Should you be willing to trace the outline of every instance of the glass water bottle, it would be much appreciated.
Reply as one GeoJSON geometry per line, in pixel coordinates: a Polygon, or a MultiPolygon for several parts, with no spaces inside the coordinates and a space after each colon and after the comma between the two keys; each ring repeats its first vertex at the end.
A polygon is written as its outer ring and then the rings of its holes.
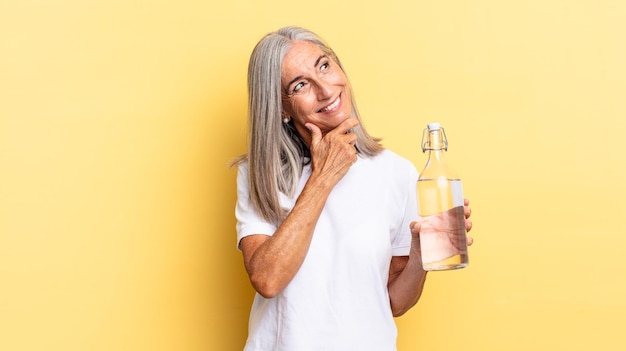
{"type": "Polygon", "coordinates": [[[421,218],[421,226],[420,239],[423,268],[428,271],[458,269],[468,266],[468,258],[464,211],[464,200],[461,180],[448,165],[445,160],[448,144],[445,132],[439,123],[429,123],[423,133],[422,140],[422,152],[428,151],[428,161],[419,176],[417,186],[419,209],[419,214],[421,218]]]}

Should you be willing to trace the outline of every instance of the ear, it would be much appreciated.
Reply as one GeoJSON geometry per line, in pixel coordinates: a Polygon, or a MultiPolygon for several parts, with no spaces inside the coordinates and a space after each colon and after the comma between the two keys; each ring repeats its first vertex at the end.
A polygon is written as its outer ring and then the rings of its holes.
{"type": "Polygon", "coordinates": [[[288,98],[284,96],[283,97],[281,103],[281,117],[284,118],[286,117],[290,119],[293,114],[293,110],[292,105],[288,98]]]}

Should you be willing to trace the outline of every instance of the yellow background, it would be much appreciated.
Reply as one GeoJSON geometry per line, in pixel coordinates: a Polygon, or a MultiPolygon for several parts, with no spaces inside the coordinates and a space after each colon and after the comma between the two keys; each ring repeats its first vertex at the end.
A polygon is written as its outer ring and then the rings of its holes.
{"type": "Polygon", "coordinates": [[[470,251],[470,266],[462,271],[431,273],[421,303],[399,319],[399,350],[626,350],[625,178],[626,124],[626,4],[619,0],[344,1],[222,1],[22,0],[0,2],[0,350],[240,350],[244,342],[252,292],[234,243],[235,172],[226,163],[246,150],[246,64],[253,46],[262,35],[287,23],[311,28],[329,41],[347,67],[365,123],[388,147],[422,166],[426,159],[418,148],[425,123],[439,120],[446,129],[450,143],[449,160],[463,177],[466,196],[472,200],[475,244],[470,251]]]}

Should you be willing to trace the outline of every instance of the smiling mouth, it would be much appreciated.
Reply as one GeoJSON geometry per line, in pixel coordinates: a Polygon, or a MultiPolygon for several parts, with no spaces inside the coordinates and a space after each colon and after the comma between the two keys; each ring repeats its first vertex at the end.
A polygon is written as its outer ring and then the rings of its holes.
{"type": "Polygon", "coordinates": [[[318,111],[320,113],[332,111],[334,110],[340,105],[341,101],[341,95],[339,95],[335,101],[329,105],[323,108],[318,111]]]}

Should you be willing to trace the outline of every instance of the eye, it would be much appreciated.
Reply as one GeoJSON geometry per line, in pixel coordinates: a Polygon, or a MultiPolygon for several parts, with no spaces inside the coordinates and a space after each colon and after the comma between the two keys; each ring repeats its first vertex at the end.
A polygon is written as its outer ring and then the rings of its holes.
{"type": "Polygon", "coordinates": [[[329,62],[325,62],[320,66],[320,70],[323,71],[329,68],[330,67],[330,63],[329,62]]]}
{"type": "Polygon", "coordinates": [[[295,93],[302,89],[305,85],[306,83],[303,81],[298,83],[293,86],[292,93],[295,93]]]}

